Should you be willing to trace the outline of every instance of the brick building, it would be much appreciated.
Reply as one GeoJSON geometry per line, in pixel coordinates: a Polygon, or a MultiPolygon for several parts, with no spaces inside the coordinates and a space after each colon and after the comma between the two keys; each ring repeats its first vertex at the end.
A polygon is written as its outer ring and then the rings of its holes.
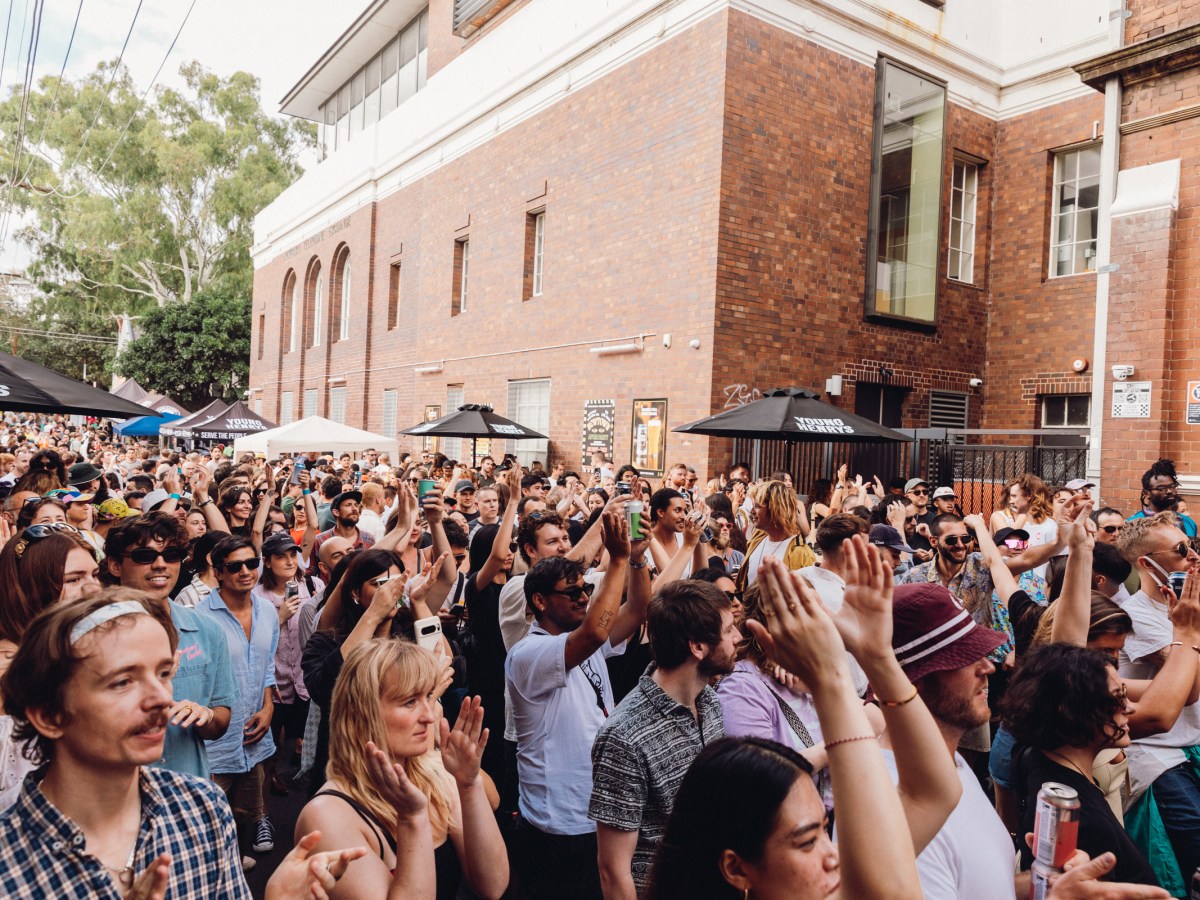
{"type": "Polygon", "coordinates": [[[468,401],[482,403],[550,435],[550,445],[514,444],[525,456],[579,461],[589,401],[611,401],[613,460],[706,461],[713,472],[729,466],[730,442],[670,433],[670,428],[783,385],[831,388],[829,402],[892,425],[1012,429],[1090,427],[1089,475],[1106,480],[1105,497],[1131,505],[1129,469],[1165,454],[1200,470],[1200,440],[1185,423],[1188,369],[1199,331],[1187,282],[1200,250],[1193,219],[1196,153],[1188,150],[1200,108],[1200,2],[1135,0],[1128,18],[1108,0],[986,3],[919,0],[375,0],[283,99],[283,112],[319,122],[323,159],[258,216],[256,223],[251,403],[280,423],[311,412],[389,434],[468,401]],[[1111,417],[1113,364],[1133,365],[1131,397],[1149,381],[1150,421],[1111,417]]]}

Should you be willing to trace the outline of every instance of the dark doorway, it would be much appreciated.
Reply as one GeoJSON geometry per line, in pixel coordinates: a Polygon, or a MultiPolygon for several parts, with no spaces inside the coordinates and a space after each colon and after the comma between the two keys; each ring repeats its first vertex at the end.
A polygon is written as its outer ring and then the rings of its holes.
{"type": "MultiPolygon", "coordinates": [[[[907,387],[859,381],[855,386],[855,414],[888,427],[897,428],[902,427],[904,402],[911,388],[907,387]]],[[[860,474],[869,483],[872,475],[878,476],[885,486],[892,477],[903,475],[898,448],[894,445],[856,445],[850,463],[851,475],[860,474]]]]}

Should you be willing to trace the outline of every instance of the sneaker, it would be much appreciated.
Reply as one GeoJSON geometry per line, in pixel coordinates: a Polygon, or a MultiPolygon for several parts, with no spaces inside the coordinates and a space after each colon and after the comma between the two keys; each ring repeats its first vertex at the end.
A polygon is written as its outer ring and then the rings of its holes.
{"type": "Polygon", "coordinates": [[[242,871],[245,873],[253,870],[256,866],[257,862],[254,858],[247,856],[243,856],[241,860],[242,871]]]}
{"type": "Polygon", "coordinates": [[[274,847],[274,829],[268,817],[265,816],[259,820],[256,827],[254,843],[252,845],[252,851],[259,853],[267,853],[273,851],[274,847]]]}

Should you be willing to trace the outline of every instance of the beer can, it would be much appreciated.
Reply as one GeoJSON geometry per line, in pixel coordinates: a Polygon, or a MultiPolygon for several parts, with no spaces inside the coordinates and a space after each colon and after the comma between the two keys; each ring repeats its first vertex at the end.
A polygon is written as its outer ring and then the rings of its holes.
{"type": "Polygon", "coordinates": [[[1035,816],[1034,839],[1034,855],[1037,862],[1054,869],[1062,870],[1067,860],[1071,858],[1077,847],[1080,802],[1076,790],[1061,783],[1045,782],[1038,793],[1035,816]]]}
{"type": "Polygon", "coordinates": [[[1047,900],[1051,892],[1051,879],[1061,875],[1062,871],[1035,861],[1031,868],[1030,889],[1029,900],[1047,900]]]}

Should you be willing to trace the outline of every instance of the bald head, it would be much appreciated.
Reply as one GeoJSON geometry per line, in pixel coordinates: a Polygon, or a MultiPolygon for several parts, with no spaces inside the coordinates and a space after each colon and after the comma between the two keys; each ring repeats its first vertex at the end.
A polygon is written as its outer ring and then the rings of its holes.
{"type": "Polygon", "coordinates": [[[323,542],[318,554],[318,563],[323,576],[327,579],[340,560],[353,548],[353,543],[345,538],[334,536],[323,542]]]}

